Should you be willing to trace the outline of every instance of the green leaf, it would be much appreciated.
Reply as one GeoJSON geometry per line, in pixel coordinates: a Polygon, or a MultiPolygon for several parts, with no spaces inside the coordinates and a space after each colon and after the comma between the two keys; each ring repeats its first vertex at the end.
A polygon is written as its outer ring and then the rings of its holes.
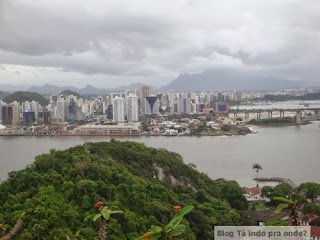
{"type": "Polygon", "coordinates": [[[174,224],[175,223],[183,218],[185,214],[189,213],[194,207],[193,205],[188,205],[190,206],[187,206],[183,208],[179,211],[176,214],[171,220],[165,228],[169,228],[173,226],[174,224]]]}
{"type": "Polygon", "coordinates": [[[89,221],[87,220],[94,218],[92,217],[96,215],[95,214],[91,214],[87,216],[84,218],[85,223],[87,221],[89,221]]]}
{"type": "Polygon", "coordinates": [[[107,213],[103,213],[103,216],[105,220],[109,220],[110,219],[110,215],[107,213]]]}
{"type": "Polygon", "coordinates": [[[108,209],[108,206],[106,206],[104,207],[103,208],[101,212],[103,213],[106,213],[108,209]]]}
{"type": "Polygon", "coordinates": [[[179,224],[177,227],[173,228],[170,232],[165,235],[168,237],[173,237],[181,235],[184,231],[185,231],[186,227],[185,225],[179,224]]]}
{"type": "Polygon", "coordinates": [[[163,229],[161,227],[152,225],[151,228],[152,233],[153,232],[160,231],[163,229]]]}
{"type": "Polygon", "coordinates": [[[96,214],[93,218],[93,221],[95,221],[103,215],[99,213],[100,214],[96,214]]]}
{"type": "Polygon", "coordinates": [[[279,204],[272,215],[275,214],[280,213],[283,209],[288,207],[288,204],[279,204]]]}
{"type": "Polygon", "coordinates": [[[156,234],[158,235],[155,235],[151,237],[149,237],[149,240],[158,240],[161,236],[161,234],[156,234]]]}
{"type": "Polygon", "coordinates": [[[276,201],[288,204],[292,204],[292,201],[289,200],[285,198],[279,197],[273,197],[273,200],[276,201]]]}
{"type": "Polygon", "coordinates": [[[118,214],[122,213],[121,214],[125,212],[120,210],[114,210],[116,211],[112,211],[108,214],[120,213],[118,214]]]}

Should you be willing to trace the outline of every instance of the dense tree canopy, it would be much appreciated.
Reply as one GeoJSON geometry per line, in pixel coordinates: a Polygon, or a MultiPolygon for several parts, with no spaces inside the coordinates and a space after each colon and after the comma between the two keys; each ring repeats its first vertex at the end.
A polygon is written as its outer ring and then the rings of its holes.
{"type": "Polygon", "coordinates": [[[21,213],[25,212],[24,220],[20,229],[14,239],[66,239],[66,236],[74,236],[77,231],[86,239],[92,239],[97,235],[98,223],[91,221],[84,221],[85,217],[96,212],[93,206],[97,201],[103,201],[113,210],[122,209],[124,214],[115,215],[108,223],[107,232],[108,239],[113,240],[133,239],[150,230],[151,225],[161,226],[169,221],[174,214],[173,206],[178,205],[184,206],[192,204],[195,208],[182,220],[187,229],[179,239],[212,239],[214,225],[241,225],[242,219],[240,210],[247,209],[247,203],[243,196],[243,192],[236,182],[219,179],[214,181],[204,174],[183,163],[181,156],[163,149],[148,148],[144,144],[129,142],[119,142],[112,139],[110,142],[90,143],[84,146],[77,146],[64,151],[58,151],[53,149],[48,153],[37,157],[34,163],[23,170],[9,173],[9,178],[0,185],[0,223],[6,224],[12,227],[21,213]]]}

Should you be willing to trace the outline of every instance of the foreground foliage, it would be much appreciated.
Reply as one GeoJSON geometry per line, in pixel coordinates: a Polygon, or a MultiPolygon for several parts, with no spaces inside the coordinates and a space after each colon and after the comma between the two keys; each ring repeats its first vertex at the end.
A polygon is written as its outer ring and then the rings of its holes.
{"type": "Polygon", "coordinates": [[[90,143],[85,146],[77,146],[64,151],[51,150],[49,154],[44,154],[37,157],[34,163],[23,170],[9,173],[9,179],[0,185],[0,223],[8,224],[11,229],[21,214],[25,211],[24,222],[13,239],[62,239],[71,238],[76,233],[86,239],[92,239],[98,235],[99,223],[83,220],[96,211],[91,207],[98,201],[102,201],[113,210],[123,209],[124,214],[116,214],[108,220],[107,237],[112,240],[135,239],[147,232],[152,225],[164,228],[166,223],[173,217],[172,206],[179,205],[184,206],[193,205],[192,214],[188,214],[181,222],[186,228],[180,239],[213,239],[213,225],[241,225],[243,221],[240,210],[247,210],[247,202],[242,195],[243,191],[236,182],[219,179],[214,181],[204,174],[183,163],[181,156],[163,149],[148,148],[144,144],[129,142],[119,142],[111,139],[111,142],[90,143]]]}

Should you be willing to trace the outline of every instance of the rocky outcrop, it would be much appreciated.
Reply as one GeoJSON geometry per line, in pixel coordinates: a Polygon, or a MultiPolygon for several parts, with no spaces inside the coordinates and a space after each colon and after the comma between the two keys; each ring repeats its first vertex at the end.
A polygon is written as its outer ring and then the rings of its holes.
{"type": "Polygon", "coordinates": [[[156,172],[153,177],[155,179],[157,179],[162,182],[168,187],[171,189],[173,189],[178,186],[189,187],[191,187],[193,191],[197,192],[197,190],[193,187],[192,182],[190,179],[184,176],[180,176],[178,179],[171,175],[169,171],[165,171],[164,169],[160,167],[155,164],[153,164],[153,168],[157,171],[154,172],[156,172]]]}

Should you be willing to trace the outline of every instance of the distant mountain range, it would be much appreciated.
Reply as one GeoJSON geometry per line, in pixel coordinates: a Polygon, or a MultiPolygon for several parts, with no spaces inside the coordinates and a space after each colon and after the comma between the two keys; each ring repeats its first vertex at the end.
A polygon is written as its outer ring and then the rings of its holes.
{"type": "MultiPolygon", "coordinates": [[[[170,83],[159,88],[153,87],[152,88],[153,93],[157,91],[161,92],[169,90],[184,91],[198,91],[213,90],[217,91],[240,90],[277,90],[289,88],[311,87],[306,82],[298,81],[291,81],[284,79],[266,76],[261,73],[253,72],[246,72],[228,69],[221,69],[219,70],[211,70],[200,73],[192,74],[186,73],[181,75],[170,83]]],[[[117,92],[121,91],[139,89],[145,84],[141,83],[138,83],[127,86],[122,86],[115,88],[103,89],[88,85],[83,88],[78,88],[71,86],[61,87],[48,84],[41,86],[33,86],[23,91],[35,92],[44,95],[52,94],[57,95],[65,90],[69,90],[80,94],[84,96],[91,95],[105,95],[111,92],[117,92]]],[[[0,89],[5,90],[8,86],[3,89],[0,85],[0,89]]],[[[16,86],[11,86],[16,89],[16,86]]],[[[0,99],[1,97],[1,91],[0,93],[0,99]]]]}
{"type": "Polygon", "coordinates": [[[52,94],[57,95],[66,90],[69,90],[78,93],[82,95],[92,95],[90,94],[97,95],[103,95],[110,92],[114,92],[121,91],[139,89],[145,84],[141,83],[138,83],[127,86],[121,86],[116,88],[104,89],[93,87],[95,86],[88,85],[84,88],[78,88],[71,86],[61,87],[54,85],[47,84],[42,86],[33,86],[28,89],[28,91],[32,92],[36,92],[40,94],[46,95],[47,94],[52,94]]]}
{"type": "Polygon", "coordinates": [[[216,90],[220,91],[227,90],[276,90],[288,88],[294,88],[303,87],[303,82],[293,81],[264,76],[260,74],[256,73],[243,72],[239,71],[231,70],[213,70],[211,71],[206,71],[202,73],[192,74],[181,74],[178,78],[174,80],[169,84],[160,88],[159,91],[174,90],[183,90],[181,91],[190,90],[196,91],[211,90],[216,90]]]}

